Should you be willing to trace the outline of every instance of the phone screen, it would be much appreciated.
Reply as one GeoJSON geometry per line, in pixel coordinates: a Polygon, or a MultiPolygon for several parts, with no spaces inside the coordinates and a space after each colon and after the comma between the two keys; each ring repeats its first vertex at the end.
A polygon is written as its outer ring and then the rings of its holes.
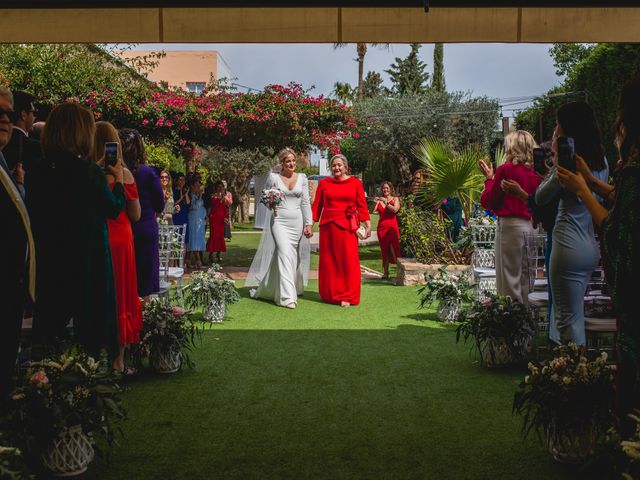
{"type": "Polygon", "coordinates": [[[557,137],[558,161],[558,165],[564,168],[573,172],[576,172],[575,149],[574,141],[572,137],[557,137]]]}
{"type": "Polygon", "coordinates": [[[540,174],[544,175],[546,172],[545,159],[546,161],[546,152],[544,148],[533,148],[533,157],[534,171],[540,174]]]}
{"type": "Polygon", "coordinates": [[[118,142],[105,142],[105,154],[104,163],[105,167],[108,166],[112,166],[116,165],[118,158],[118,142]]]}

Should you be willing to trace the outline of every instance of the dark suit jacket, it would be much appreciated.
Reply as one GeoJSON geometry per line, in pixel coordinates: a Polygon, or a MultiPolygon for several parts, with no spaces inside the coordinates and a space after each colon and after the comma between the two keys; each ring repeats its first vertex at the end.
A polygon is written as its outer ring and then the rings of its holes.
{"type": "Polygon", "coordinates": [[[10,170],[14,169],[18,162],[22,162],[24,171],[28,171],[32,164],[42,158],[42,153],[40,144],[37,140],[27,137],[21,130],[14,128],[9,142],[2,151],[10,170]]]}

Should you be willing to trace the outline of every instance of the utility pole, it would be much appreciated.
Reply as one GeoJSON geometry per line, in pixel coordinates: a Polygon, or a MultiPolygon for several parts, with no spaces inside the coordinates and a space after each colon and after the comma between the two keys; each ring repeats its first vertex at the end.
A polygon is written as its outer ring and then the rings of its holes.
{"type": "Polygon", "coordinates": [[[506,136],[510,131],[509,121],[509,117],[502,117],[502,126],[503,136],[507,137],[506,136]]]}

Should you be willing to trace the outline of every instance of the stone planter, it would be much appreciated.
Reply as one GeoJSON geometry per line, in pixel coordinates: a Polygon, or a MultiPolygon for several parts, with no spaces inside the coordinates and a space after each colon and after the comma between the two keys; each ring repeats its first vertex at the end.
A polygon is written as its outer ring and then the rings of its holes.
{"type": "Polygon", "coordinates": [[[504,339],[500,338],[501,339],[490,339],[485,342],[481,349],[481,356],[483,364],[488,367],[497,367],[510,365],[515,359],[513,354],[507,345],[504,339]]]}
{"type": "Polygon", "coordinates": [[[156,351],[152,352],[151,361],[154,368],[158,373],[168,374],[177,372],[181,366],[181,352],[175,349],[171,349],[167,351],[156,351]]]}
{"type": "MultiPolygon", "coordinates": [[[[443,266],[440,264],[424,264],[409,258],[398,258],[398,267],[396,281],[396,285],[404,286],[421,285],[426,283],[425,274],[438,275],[438,271],[443,266]]],[[[465,275],[470,283],[473,281],[473,271],[471,265],[448,265],[446,269],[447,272],[457,276],[465,275]]]]}
{"type": "Polygon", "coordinates": [[[56,439],[43,455],[43,463],[55,476],[64,477],[76,476],[85,472],[89,464],[94,459],[94,450],[90,440],[83,432],[80,424],[67,429],[60,437],[56,439]]]}
{"type": "Polygon", "coordinates": [[[455,322],[457,319],[461,304],[460,299],[447,299],[440,301],[438,306],[437,313],[438,318],[443,322],[455,322]]]}
{"type": "Polygon", "coordinates": [[[203,318],[207,321],[214,323],[221,323],[226,316],[226,303],[222,302],[212,301],[206,309],[203,314],[203,318]]]}
{"type": "Polygon", "coordinates": [[[568,464],[584,464],[594,453],[596,445],[596,437],[595,432],[591,425],[587,425],[582,431],[577,432],[573,432],[566,436],[564,436],[559,440],[550,439],[548,443],[549,451],[555,460],[561,463],[568,464]]]}

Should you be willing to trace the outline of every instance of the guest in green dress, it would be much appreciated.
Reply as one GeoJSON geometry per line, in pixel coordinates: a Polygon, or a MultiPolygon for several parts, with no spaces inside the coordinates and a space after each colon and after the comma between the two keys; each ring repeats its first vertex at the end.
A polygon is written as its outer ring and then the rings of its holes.
{"type": "Polygon", "coordinates": [[[621,157],[616,167],[613,186],[598,180],[590,172],[581,158],[577,159],[579,173],[575,174],[565,169],[558,169],[560,179],[565,189],[573,191],[587,206],[596,224],[602,227],[601,237],[606,279],[618,318],[618,359],[620,366],[617,389],[619,413],[621,420],[634,408],[640,406],[640,386],[638,379],[640,368],[640,310],[638,306],[637,278],[640,273],[640,77],[626,85],[622,91],[615,130],[617,135],[616,142],[621,157]],[[611,205],[609,211],[602,207],[591,191],[608,200],[611,205]]]}
{"type": "Polygon", "coordinates": [[[126,202],[122,183],[123,173],[121,160],[114,166],[106,167],[115,180],[115,186],[110,190],[102,168],[93,161],[94,151],[95,123],[92,111],[75,104],[69,103],[58,106],[50,113],[43,133],[42,144],[45,159],[30,169],[26,185],[29,192],[27,200],[37,252],[37,302],[34,309],[33,330],[34,344],[45,347],[45,352],[58,349],[69,341],[80,344],[92,355],[99,355],[102,348],[106,348],[113,357],[119,350],[113,274],[106,219],[116,219],[126,202]],[[72,320],[73,329],[68,328],[72,320]]]}

